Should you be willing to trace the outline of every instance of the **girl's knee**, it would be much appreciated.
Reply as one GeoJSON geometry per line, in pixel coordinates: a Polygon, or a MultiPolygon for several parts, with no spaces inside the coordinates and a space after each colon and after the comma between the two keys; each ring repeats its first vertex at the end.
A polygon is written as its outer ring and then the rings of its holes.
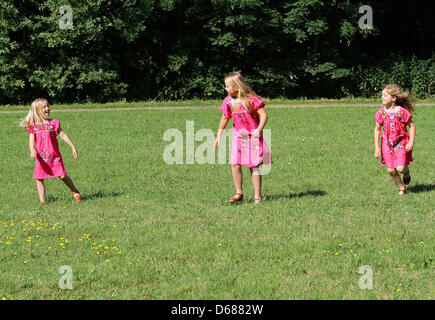
{"type": "Polygon", "coordinates": [[[253,176],[254,175],[261,175],[261,171],[260,171],[259,167],[252,167],[254,168],[250,168],[250,170],[253,176]]]}
{"type": "Polygon", "coordinates": [[[397,173],[396,168],[387,168],[388,173],[391,175],[396,175],[397,173]]]}
{"type": "Polygon", "coordinates": [[[62,175],[64,176],[59,176],[60,179],[63,180],[68,177],[66,176],[68,175],[62,175]]]}
{"type": "Polygon", "coordinates": [[[403,166],[399,166],[401,167],[397,167],[396,170],[401,174],[403,174],[405,171],[405,167],[403,166]]]}

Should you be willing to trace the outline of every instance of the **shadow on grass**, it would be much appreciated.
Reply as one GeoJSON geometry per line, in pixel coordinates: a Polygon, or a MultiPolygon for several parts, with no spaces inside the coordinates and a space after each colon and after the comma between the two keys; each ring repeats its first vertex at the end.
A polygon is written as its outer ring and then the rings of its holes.
{"type": "Polygon", "coordinates": [[[314,196],[316,197],[321,196],[325,196],[327,193],[325,191],[321,190],[310,190],[308,191],[297,193],[284,194],[278,195],[266,195],[264,200],[276,200],[286,198],[286,199],[299,198],[307,196],[314,196]]]}
{"type": "MultiPolygon", "coordinates": [[[[98,192],[90,194],[82,194],[82,202],[95,199],[113,197],[117,197],[122,195],[124,193],[114,192],[110,192],[98,191],[98,192]]],[[[55,196],[57,197],[51,196],[47,196],[46,198],[46,202],[55,202],[67,199],[63,196],[61,197],[55,196]]]]}
{"type": "Polygon", "coordinates": [[[408,187],[408,192],[417,193],[424,192],[428,192],[434,190],[435,190],[435,185],[431,184],[418,184],[408,187]]]}

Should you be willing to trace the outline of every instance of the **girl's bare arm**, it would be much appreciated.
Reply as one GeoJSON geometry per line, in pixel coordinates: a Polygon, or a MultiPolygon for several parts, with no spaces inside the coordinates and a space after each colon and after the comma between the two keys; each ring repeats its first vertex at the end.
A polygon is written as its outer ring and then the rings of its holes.
{"type": "Polygon", "coordinates": [[[410,131],[409,134],[410,138],[408,143],[405,147],[406,152],[410,152],[413,148],[415,137],[416,127],[413,121],[411,119],[408,123],[410,131]]]}
{"type": "Polygon", "coordinates": [[[32,133],[30,133],[29,136],[29,142],[30,156],[31,158],[35,158],[36,157],[35,142],[35,135],[32,133]]]}
{"type": "Polygon", "coordinates": [[[223,115],[222,116],[219,124],[217,136],[214,144],[216,148],[220,145],[219,144],[223,131],[226,127],[226,126],[228,122],[230,120],[223,115]]]}
{"type": "Polygon", "coordinates": [[[73,152],[74,159],[77,159],[78,155],[78,153],[74,145],[70,139],[64,131],[60,128],[59,129],[59,135],[62,139],[63,140],[72,148],[72,152],[73,152]]]}
{"type": "Polygon", "coordinates": [[[381,154],[379,143],[380,136],[381,132],[381,126],[377,121],[376,124],[374,131],[374,138],[375,152],[374,156],[377,158],[379,158],[381,154]]]}
{"type": "Polygon", "coordinates": [[[263,108],[259,108],[257,112],[258,112],[260,120],[259,127],[258,125],[257,130],[261,133],[263,131],[265,124],[266,126],[268,116],[266,110],[263,108]]]}

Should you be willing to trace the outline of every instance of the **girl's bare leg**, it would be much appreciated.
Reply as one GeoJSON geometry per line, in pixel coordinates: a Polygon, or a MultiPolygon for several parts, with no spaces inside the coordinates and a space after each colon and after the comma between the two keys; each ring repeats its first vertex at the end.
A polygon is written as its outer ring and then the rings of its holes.
{"type": "Polygon", "coordinates": [[[79,192],[76,187],[75,187],[71,178],[67,175],[63,176],[58,177],[69,187],[71,191],[75,193],[79,193],[79,192]]]}
{"type": "Polygon", "coordinates": [[[404,191],[406,190],[406,188],[402,181],[400,176],[396,169],[397,168],[387,168],[388,172],[389,172],[390,176],[397,186],[399,190],[404,191]]]}
{"type": "Polygon", "coordinates": [[[41,205],[45,203],[45,190],[44,179],[36,179],[36,184],[39,197],[41,205]]]}
{"type": "Polygon", "coordinates": [[[256,168],[250,168],[255,195],[254,199],[261,199],[261,194],[262,180],[262,176],[258,167],[254,167],[256,168]]]}
{"type": "Polygon", "coordinates": [[[241,165],[237,164],[232,164],[231,166],[233,179],[236,190],[236,192],[240,194],[241,195],[243,195],[242,182],[242,174],[241,165]]]}

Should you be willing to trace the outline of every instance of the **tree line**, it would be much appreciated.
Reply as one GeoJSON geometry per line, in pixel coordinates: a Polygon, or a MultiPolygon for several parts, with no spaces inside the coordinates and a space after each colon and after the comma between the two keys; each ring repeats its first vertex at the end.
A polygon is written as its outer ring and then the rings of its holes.
{"type": "Polygon", "coordinates": [[[0,104],[27,103],[37,97],[46,97],[55,102],[89,102],[192,99],[215,99],[224,96],[223,76],[233,71],[241,71],[249,83],[259,95],[272,98],[325,97],[332,98],[377,96],[385,83],[397,82],[411,91],[419,99],[435,94],[434,1],[412,1],[292,0],[47,0],[2,0],[0,4],[0,104]],[[362,5],[372,8],[373,28],[361,28],[359,24],[365,13],[359,12],[362,5]]]}

